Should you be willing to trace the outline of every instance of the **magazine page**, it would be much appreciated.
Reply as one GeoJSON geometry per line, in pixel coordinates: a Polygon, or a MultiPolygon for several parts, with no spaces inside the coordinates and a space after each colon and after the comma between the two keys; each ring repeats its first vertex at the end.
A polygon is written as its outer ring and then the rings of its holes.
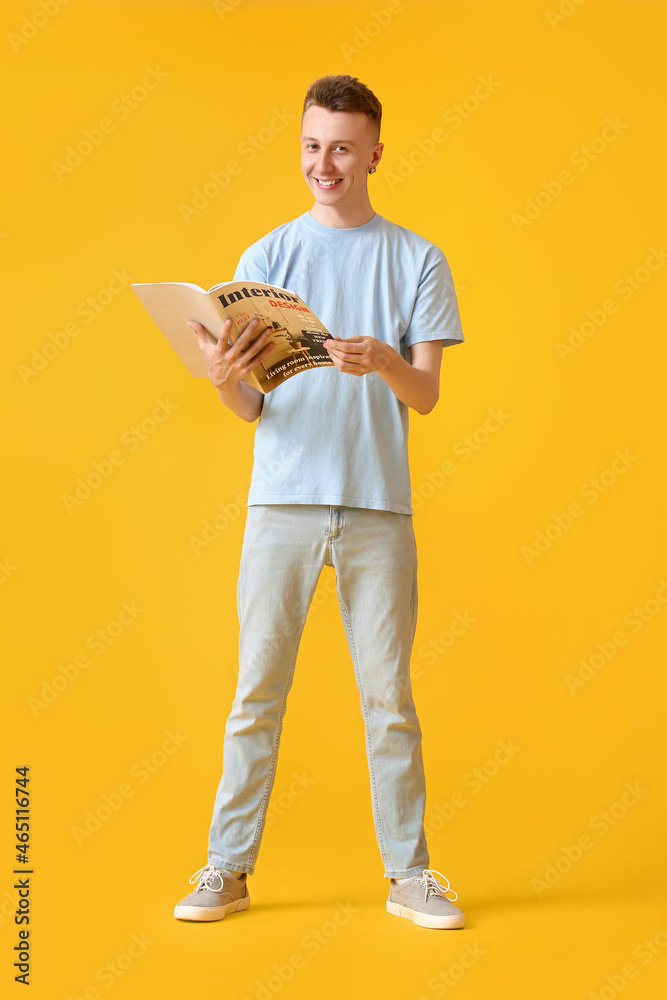
{"type": "Polygon", "coordinates": [[[204,290],[193,284],[173,282],[159,283],[136,283],[131,286],[167,340],[194,377],[207,378],[207,367],[198,345],[197,337],[187,324],[189,320],[196,320],[204,326],[212,342],[216,342],[223,322],[217,310],[215,303],[204,290]]]}

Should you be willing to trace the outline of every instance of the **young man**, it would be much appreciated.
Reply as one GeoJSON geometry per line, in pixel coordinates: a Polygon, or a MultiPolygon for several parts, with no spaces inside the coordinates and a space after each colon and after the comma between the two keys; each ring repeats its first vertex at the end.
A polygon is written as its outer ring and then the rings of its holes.
{"type": "Polygon", "coordinates": [[[274,779],[279,743],[302,630],[322,567],[332,565],[364,717],[374,823],[385,876],[391,880],[386,910],[427,927],[462,928],[465,916],[448,898],[449,881],[430,868],[424,830],[425,788],[420,729],[410,686],[410,658],[417,616],[417,569],[407,448],[409,407],[427,415],[437,403],[442,347],[464,341],[451,275],[444,253],[424,238],[379,216],[371,207],[366,181],[381,161],[381,104],[368,88],[351,76],[327,76],[313,82],[306,95],[302,117],[301,166],[315,203],[309,211],[272,231],[243,252],[233,279],[261,281],[297,291],[335,337],[326,342],[334,366],[301,373],[265,397],[242,379],[271,350],[266,333],[250,344],[256,320],[249,323],[232,347],[227,343],[230,321],[224,323],[217,346],[210,344],[201,325],[192,322],[210,379],[223,403],[245,421],[258,421],[238,588],[240,633],[238,685],[224,735],[222,778],[217,791],[209,837],[208,864],[189,879],[197,888],[174,908],[179,920],[216,920],[248,906],[247,874],[253,874],[274,779]]]}

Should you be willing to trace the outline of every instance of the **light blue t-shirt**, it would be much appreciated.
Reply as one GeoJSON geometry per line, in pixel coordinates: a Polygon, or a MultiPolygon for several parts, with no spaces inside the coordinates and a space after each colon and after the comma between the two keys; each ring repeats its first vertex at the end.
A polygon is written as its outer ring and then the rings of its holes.
{"type": "MultiPolygon", "coordinates": [[[[307,213],[276,228],[243,252],[233,280],[256,280],[297,292],[334,336],[370,335],[390,344],[407,361],[411,344],[440,339],[445,347],[464,340],[450,268],[442,251],[424,238],[376,214],[369,222],[355,228],[339,229],[323,225],[307,213]]],[[[247,504],[321,504],[372,508],[412,514],[408,450],[408,406],[399,400],[377,372],[357,376],[324,366],[296,374],[265,396],[255,435],[254,462],[247,504]]]]}

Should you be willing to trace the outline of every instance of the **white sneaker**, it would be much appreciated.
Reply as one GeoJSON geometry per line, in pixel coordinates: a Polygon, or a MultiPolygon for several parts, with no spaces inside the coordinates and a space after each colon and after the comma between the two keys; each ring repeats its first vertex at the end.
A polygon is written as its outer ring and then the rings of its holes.
{"type": "Polygon", "coordinates": [[[223,919],[227,914],[247,909],[250,903],[250,899],[247,888],[247,872],[238,878],[225,869],[207,865],[195,873],[189,880],[190,884],[197,882],[196,889],[183,899],[175,906],[174,915],[176,919],[199,921],[213,921],[223,919]]]}
{"type": "Polygon", "coordinates": [[[454,893],[454,899],[458,898],[457,894],[450,886],[447,878],[436,870],[424,869],[421,876],[415,876],[398,885],[392,878],[390,892],[385,906],[389,913],[410,919],[417,925],[430,928],[453,929],[463,927],[465,922],[464,914],[445,894],[450,891],[454,893]],[[444,880],[443,885],[436,879],[437,874],[444,880]]]}

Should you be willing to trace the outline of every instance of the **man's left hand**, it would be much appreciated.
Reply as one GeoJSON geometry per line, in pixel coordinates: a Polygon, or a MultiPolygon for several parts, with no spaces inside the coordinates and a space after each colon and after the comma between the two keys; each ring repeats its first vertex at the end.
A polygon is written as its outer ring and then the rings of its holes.
{"type": "Polygon", "coordinates": [[[362,375],[376,371],[383,371],[390,365],[394,351],[388,344],[374,337],[368,336],[354,336],[347,338],[337,337],[325,340],[324,344],[334,365],[341,371],[356,375],[362,375]]]}

